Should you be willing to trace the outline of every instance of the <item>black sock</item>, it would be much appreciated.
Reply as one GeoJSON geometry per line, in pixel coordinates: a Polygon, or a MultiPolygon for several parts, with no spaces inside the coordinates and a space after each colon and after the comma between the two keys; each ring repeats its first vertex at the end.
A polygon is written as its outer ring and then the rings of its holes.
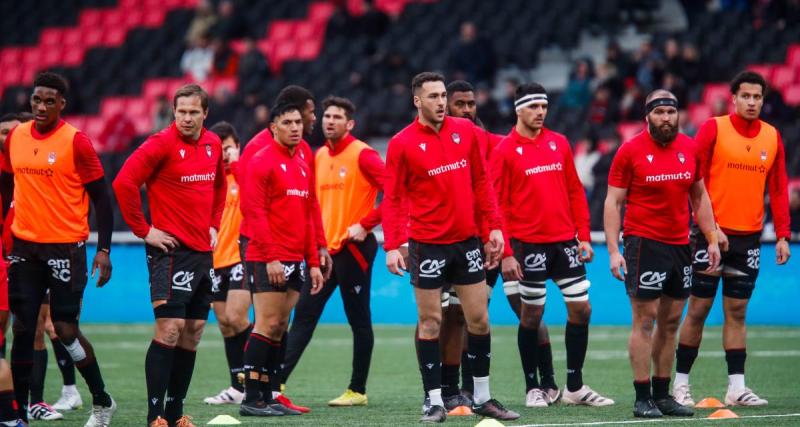
{"type": "Polygon", "coordinates": [[[743,349],[725,349],[726,357],[725,355],[728,368],[728,375],[741,374],[745,374],[746,349],[742,348],[743,349]]]}
{"type": "Polygon", "coordinates": [[[538,350],[538,369],[541,386],[545,388],[556,389],[558,388],[554,377],[553,358],[551,345],[549,341],[538,344],[537,348],[538,350]]]}
{"type": "Polygon", "coordinates": [[[567,389],[572,392],[579,390],[583,386],[582,373],[582,369],[585,358],[588,345],[588,324],[575,324],[567,321],[565,333],[565,338],[567,362],[567,389]]]}
{"type": "Polygon", "coordinates": [[[649,379],[644,381],[634,381],[633,384],[635,389],[636,399],[638,401],[643,401],[652,399],[651,388],[651,383],[649,379]]]}
{"type": "Polygon", "coordinates": [[[231,337],[224,338],[224,342],[226,357],[229,369],[230,377],[230,386],[241,392],[245,389],[238,379],[238,374],[243,372],[244,348],[251,331],[252,327],[250,326],[243,331],[231,337]]]}
{"type": "Polygon", "coordinates": [[[164,415],[164,401],[170,378],[170,374],[172,367],[175,347],[169,346],[156,341],[152,340],[147,352],[145,363],[146,385],[147,383],[148,410],[147,421],[150,422],[154,420],[158,417],[164,415]]]}
{"type": "Polygon", "coordinates": [[[660,377],[652,376],[652,396],[655,400],[669,397],[669,389],[670,377],[660,377]]]}
{"type": "Polygon", "coordinates": [[[86,356],[83,360],[75,362],[76,367],[84,379],[93,397],[93,405],[97,405],[105,407],[111,406],[111,396],[105,390],[105,385],[91,344],[82,335],[77,339],[84,350],[86,356]]]}
{"type": "Polygon", "coordinates": [[[62,344],[60,339],[56,337],[57,338],[51,338],[51,342],[58,366],[62,376],[64,386],[76,385],[75,368],[74,363],[66,349],[62,344]]]}
{"type": "Polygon", "coordinates": [[[689,374],[694,362],[698,355],[698,347],[679,344],[676,353],[676,372],[684,374],[689,374]]]}
{"type": "Polygon", "coordinates": [[[6,344],[6,340],[4,337],[0,343],[0,356],[5,359],[6,357],[6,350],[7,352],[6,344]]]}
{"type": "Polygon", "coordinates": [[[526,392],[532,389],[540,387],[536,374],[536,370],[538,365],[538,329],[530,329],[525,327],[520,324],[518,328],[518,345],[526,386],[526,392]]]}
{"type": "Polygon", "coordinates": [[[469,359],[467,355],[469,353],[465,350],[463,350],[461,356],[461,388],[471,393],[475,392],[474,391],[474,386],[472,377],[472,373],[471,364],[469,359]]]}
{"type": "Polygon", "coordinates": [[[196,351],[179,347],[175,347],[173,354],[173,361],[169,384],[167,390],[165,402],[165,419],[170,423],[176,422],[183,414],[183,404],[191,381],[196,359],[196,351]]]}
{"type": "Polygon", "coordinates": [[[490,372],[491,342],[491,335],[488,333],[484,335],[478,335],[468,334],[467,341],[468,349],[468,353],[475,357],[471,359],[472,366],[472,375],[479,378],[488,377],[490,372]]]}
{"type": "Polygon", "coordinates": [[[280,342],[280,346],[273,362],[270,367],[270,384],[272,392],[280,392],[280,387],[283,381],[283,369],[288,338],[288,332],[283,334],[283,336],[280,342]]]}
{"type": "Polygon", "coordinates": [[[449,365],[442,363],[442,396],[454,396],[459,394],[458,382],[459,378],[459,365],[449,365]]]}
{"type": "Polygon", "coordinates": [[[13,421],[17,420],[18,416],[17,412],[14,408],[15,396],[13,390],[4,390],[0,392],[0,422],[13,421]]]}
{"type": "MultiPolygon", "coordinates": [[[[252,404],[261,399],[262,388],[262,384],[267,378],[264,372],[267,361],[271,356],[272,350],[279,345],[265,336],[251,331],[244,353],[245,391],[244,403],[252,404]]],[[[268,399],[270,397],[264,396],[268,399]]]]}
{"type": "MultiPolygon", "coordinates": [[[[362,394],[366,393],[366,384],[371,363],[371,358],[374,345],[374,334],[371,325],[363,327],[352,327],[353,337],[353,356],[351,380],[349,385],[349,389],[362,394]]],[[[456,389],[458,379],[456,377],[456,389]]],[[[285,374],[283,379],[285,380],[285,374]]]]}
{"type": "Polygon", "coordinates": [[[43,395],[48,361],[48,353],[46,349],[41,350],[34,350],[33,357],[33,368],[31,373],[30,392],[30,402],[34,404],[39,403],[44,401],[43,395]]]}
{"type": "Polygon", "coordinates": [[[426,392],[432,390],[441,388],[442,380],[440,348],[438,338],[430,340],[417,337],[416,339],[418,348],[418,363],[422,378],[423,387],[426,392]]]}

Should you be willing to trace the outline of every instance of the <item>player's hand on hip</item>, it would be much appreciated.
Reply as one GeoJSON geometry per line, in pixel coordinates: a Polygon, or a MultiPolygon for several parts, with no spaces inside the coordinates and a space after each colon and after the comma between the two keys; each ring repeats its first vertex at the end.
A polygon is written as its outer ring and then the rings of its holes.
{"type": "Polygon", "coordinates": [[[592,247],[591,242],[587,241],[578,241],[578,257],[581,262],[586,263],[592,262],[594,254],[593,248],[592,247]]]}
{"type": "Polygon", "coordinates": [[[167,252],[179,246],[178,240],[173,236],[168,233],[151,226],[150,230],[144,239],[146,243],[167,252]]]}
{"type": "Polygon", "coordinates": [[[610,268],[613,276],[619,280],[624,282],[624,277],[627,273],[627,269],[626,262],[624,258],[621,253],[618,252],[610,254],[610,268]]]}
{"type": "Polygon", "coordinates": [[[779,266],[787,263],[791,255],[789,243],[786,239],[780,239],[776,244],[776,262],[779,266]]]}
{"type": "Polygon", "coordinates": [[[311,292],[310,290],[311,295],[315,295],[319,293],[322,289],[324,285],[325,280],[319,267],[311,267],[309,271],[310,276],[311,280],[311,292]]]}
{"type": "Polygon", "coordinates": [[[404,258],[398,249],[394,249],[386,252],[386,264],[389,271],[394,274],[399,276],[403,276],[403,271],[406,270],[406,264],[404,258]]]}
{"type": "Polygon", "coordinates": [[[727,252],[729,248],[729,243],[728,236],[719,228],[717,228],[717,232],[718,242],[719,247],[722,252],[727,252]]]}
{"type": "Polygon", "coordinates": [[[111,279],[112,266],[110,261],[110,257],[108,252],[102,250],[98,250],[93,261],[91,275],[94,279],[96,273],[98,272],[96,286],[98,287],[102,287],[111,279]]]}
{"type": "Polygon", "coordinates": [[[710,243],[707,248],[708,254],[708,268],[703,273],[710,273],[716,271],[720,264],[721,260],[720,248],[718,243],[710,243]]]}
{"type": "Polygon", "coordinates": [[[320,261],[320,268],[323,275],[324,280],[328,280],[331,276],[333,267],[333,261],[331,256],[327,248],[319,248],[318,252],[320,261]]]}
{"type": "Polygon", "coordinates": [[[355,242],[363,242],[366,238],[368,234],[368,230],[365,229],[360,223],[356,223],[347,228],[348,234],[348,239],[355,242]]]}
{"type": "Polygon", "coordinates": [[[284,286],[286,281],[285,271],[284,266],[280,261],[272,261],[267,264],[267,271],[269,282],[273,285],[280,286],[284,286]]]}
{"type": "Polygon", "coordinates": [[[210,245],[213,251],[215,249],[218,243],[218,232],[216,228],[210,226],[209,231],[210,241],[210,245]]]}
{"type": "Polygon", "coordinates": [[[501,270],[504,281],[518,281],[522,280],[523,276],[522,270],[520,265],[516,258],[512,256],[507,256],[502,261],[502,265],[501,270]]]}

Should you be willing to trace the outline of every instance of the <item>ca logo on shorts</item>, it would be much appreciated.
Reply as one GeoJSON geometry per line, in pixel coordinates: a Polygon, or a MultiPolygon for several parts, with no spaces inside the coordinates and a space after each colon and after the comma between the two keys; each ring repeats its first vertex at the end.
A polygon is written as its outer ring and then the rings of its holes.
{"type": "Polygon", "coordinates": [[[542,253],[534,253],[526,256],[524,260],[525,271],[545,271],[546,269],[545,263],[547,259],[546,254],[542,253]]]}
{"type": "Polygon", "coordinates": [[[297,267],[293,264],[285,264],[284,267],[284,274],[286,279],[288,280],[292,274],[293,274],[297,267]]]}
{"type": "Polygon", "coordinates": [[[51,268],[51,273],[52,277],[57,279],[63,282],[67,283],[71,280],[70,263],[70,259],[50,259],[46,262],[51,268]]]}
{"type": "Polygon", "coordinates": [[[192,291],[191,283],[194,278],[194,272],[179,271],[172,276],[173,284],[172,289],[177,290],[188,292],[192,291]]]}
{"type": "Polygon", "coordinates": [[[650,289],[660,290],[662,287],[662,283],[666,280],[667,272],[660,273],[660,272],[647,271],[641,275],[639,279],[641,288],[650,289]]]}
{"type": "Polygon", "coordinates": [[[419,276],[429,278],[436,278],[441,276],[441,271],[445,264],[445,259],[439,260],[426,259],[420,264],[419,268],[420,272],[419,276]]]}
{"type": "Polygon", "coordinates": [[[708,263],[709,261],[709,256],[707,250],[703,249],[696,251],[694,258],[694,263],[697,264],[708,263]]]}

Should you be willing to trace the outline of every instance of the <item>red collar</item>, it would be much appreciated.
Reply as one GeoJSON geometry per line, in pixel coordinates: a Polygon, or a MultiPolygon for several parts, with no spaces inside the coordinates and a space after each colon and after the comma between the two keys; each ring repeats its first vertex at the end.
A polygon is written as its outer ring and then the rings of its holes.
{"type": "Polygon", "coordinates": [[[545,127],[542,127],[541,131],[535,138],[531,138],[524,136],[516,131],[516,125],[511,130],[511,135],[518,143],[523,144],[530,144],[537,143],[543,136],[547,130],[545,127]]]}
{"type": "Polygon", "coordinates": [[[419,120],[419,116],[417,116],[414,121],[415,128],[421,132],[425,132],[437,135],[445,131],[452,119],[450,116],[445,116],[442,126],[438,132],[433,128],[424,124],[419,120]]]}
{"type": "Polygon", "coordinates": [[[751,121],[745,119],[735,113],[731,113],[729,116],[733,126],[739,134],[748,138],[754,138],[759,134],[761,126],[761,121],[758,119],[751,121]]]}
{"type": "Polygon", "coordinates": [[[47,133],[43,134],[37,131],[36,127],[35,122],[32,122],[31,127],[31,134],[34,139],[40,140],[45,139],[51,136],[63,126],[67,123],[62,119],[59,119],[59,121],[55,127],[47,133]]]}
{"type": "Polygon", "coordinates": [[[287,158],[294,158],[299,153],[300,149],[300,144],[296,145],[293,155],[289,150],[289,148],[285,146],[276,140],[270,145],[274,150],[287,158]]]}
{"type": "Polygon", "coordinates": [[[327,145],[330,151],[331,155],[335,156],[339,154],[345,150],[356,138],[348,131],[338,142],[334,143],[330,140],[326,140],[325,144],[327,145]]]}
{"type": "Polygon", "coordinates": [[[197,145],[201,139],[202,140],[204,136],[206,131],[205,127],[201,128],[200,134],[197,140],[192,139],[183,135],[177,128],[177,124],[173,121],[170,128],[179,140],[185,143],[192,145],[197,145]]]}

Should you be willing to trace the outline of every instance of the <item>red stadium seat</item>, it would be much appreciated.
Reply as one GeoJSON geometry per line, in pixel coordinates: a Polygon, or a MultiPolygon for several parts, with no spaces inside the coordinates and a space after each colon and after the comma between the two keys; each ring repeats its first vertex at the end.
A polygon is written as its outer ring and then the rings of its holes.
{"type": "Polygon", "coordinates": [[[150,9],[144,8],[145,11],[142,22],[142,26],[154,28],[159,26],[163,23],[165,19],[165,15],[164,11],[157,9],[150,9]]]}
{"type": "Polygon", "coordinates": [[[295,25],[294,38],[299,41],[303,41],[311,39],[319,38],[321,35],[321,31],[322,27],[317,23],[308,21],[306,22],[300,22],[295,25]]]}
{"type": "Polygon", "coordinates": [[[154,102],[159,96],[166,95],[168,85],[166,80],[159,79],[155,79],[146,81],[143,86],[143,94],[144,98],[150,102],[154,102]]]}
{"type": "Polygon", "coordinates": [[[181,87],[190,82],[189,79],[178,78],[180,79],[173,79],[167,80],[167,84],[166,95],[168,99],[172,100],[174,93],[181,87]]]}
{"type": "Polygon", "coordinates": [[[101,25],[103,14],[103,9],[91,8],[93,9],[87,9],[81,12],[78,26],[84,28],[90,28],[101,25]]]}
{"type": "Polygon", "coordinates": [[[47,68],[56,65],[61,64],[63,60],[63,50],[54,46],[49,48],[45,49],[40,63],[43,68],[47,68]]]}
{"type": "Polygon", "coordinates": [[[63,42],[63,35],[62,33],[63,29],[58,27],[49,28],[42,30],[39,41],[39,46],[50,46],[61,45],[63,42]]]}
{"type": "Polygon", "coordinates": [[[112,9],[105,11],[101,22],[102,26],[108,29],[112,29],[120,27],[123,22],[124,22],[126,11],[117,9],[112,9]]]}
{"type": "Polygon", "coordinates": [[[130,117],[133,122],[136,134],[141,135],[146,135],[151,133],[153,129],[152,121],[152,117],[148,116],[141,116],[137,117],[130,117]]]}
{"type": "Polygon", "coordinates": [[[796,84],[789,86],[785,87],[782,92],[785,103],[790,106],[796,107],[800,106],[800,84],[796,84]]]}
{"type": "Polygon", "coordinates": [[[91,28],[86,29],[83,38],[83,42],[84,46],[90,47],[99,46],[104,39],[106,30],[100,26],[96,26],[91,28]]]}
{"type": "Polygon", "coordinates": [[[110,118],[122,112],[125,112],[127,109],[128,98],[124,97],[106,97],[102,102],[100,110],[100,115],[106,119],[110,118]]]}
{"type": "Polygon", "coordinates": [[[121,45],[124,41],[126,37],[127,33],[127,28],[116,27],[114,28],[106,28],[102,42],[102,45],[107,46],[117,46],[121,45]]]}
{"type": "Polygon", "coordinates": [[[796,75],[800,70],[796,70],[789,66],[784,65],[782,66],[778,66],[774,68],[770,81],[771,86],[779,90],[781,90],[786,87],[790,85],[796,81],[796,75]]]}
{"type": "Polygon", "coordinates": [[[711,117],[711,106],[704,104],[695,103],[689,105],[688,112],[690,121],[697,126],[699,126],[709,118],[711,117]]]}
{"type": "Polygon", "coordinates": [[[63,58],[63,65],[75,66],[79,65],[83,61],[85,50],[82,46],[70,46],[65,48],[63,58]]]}
{"type": "Polygon", "coordinates": [[[142,24],[144,17],[144,12],[141,10],[135,9],[127,11],[124,17],[123,24],[126,28],[134,28],[142,24]]]}
{"type": "Polygon", "coordinates": [[[83,131],[85,127],[86,121],[86,116],[67,116],[63,119],[74,127],[81,131],[83,131]]]}
{"type": "Polygon", "coordinates": [[[129,98],[126,104],[126,112],[131,118],[144,117],[150,117],[151,104],[147,99],[136,97],[138,98],[129,98]]]}
{"type": "Polygon", "coordinates": [[[293,37],[295,29],[295,25],[293,21],[279,20],[280,21],[275,21],[270,25],[267,38],[274,41],[290,39],[293,37]]]}
{"type": "Polygon", "coordinates": [[[69,28],[63,30],[62,37],[60,44],[64,46],[77,46],[82,45],[83,33],[83,29],[79,27],[75,27],[69,28]]]}
{"type": "Polygon", "coordinates": [[[92,140],[96,140],[101,134],[104,128],[106,119],[102,117],[98,116],[89,116],[86,120],[83,130],[92,140]]]}
{"type": "Polygon", "coordinates": [[[728,85],[720,83],[722,84],[706,84],[703,91],[702,100],[703,103],[710,106],[716,101],[721,98],[724,99],[728,99],[730,96],[730,89],[728,85]]]}
{"type": "Polygon", "coordinates": [[[296,50],[295,58],[301,60],[311,60],[316,59],[319,55],[322,47],[323,41],[321,38],[314,40],[306,40],[298,43],[297,52],[296,50]]]}
{"type": "Polygon", "coordinates": [[[36,47],[31,47],[23,51],[22,58],[22,63],[26,66],[30,66],[37,65],[41,62],[43,54],[43,50],[36,47]]]}
{"type": "Polygon", "coordinates": [[[22,68],[16,64],[12,66],[7,66],[3,68],[3,72],[0,75],[0,83],[4,86],[8,86],[15,85],[22,81],[22,68]]]}
{"type": "Polygon", "coordinates": [[[216,78],[211,82],[213,89],[208,89],[209,93],[213,93],[213,92],[220,88],[224,88],[230,92],[235,93],[237,89],[238,85],[238,79],[234,77],[227,77],[223,78],[216,78]]]}
{"type": "Polygon", "coordinates": [[[335,10],[335,6],[330,2],[316,2],[309,5],[308,20],[319,23],[319,22],[326,23],[330,18],[333,14],[335,10]]]}
{"type": "Polygon", "coordinates": [[[637,134],[644,129],[644,122],[625,122],[627,123],[622,123],[617,126],[617,130],[619,134],[622,141],[627,141],[634,137],[637,134]]]}
{"type": "Polygon", "coordinates": [[[0,66],[4,67],[4,68],[11,64],[17,64],[20,62],[22,54],[22,48],[13,47],[3,48],[0,52],[0,66]]]}
{"type": "Polygon", "coordinates": [[[273,55],[269,59],[270,65],[274,73],[279,73],[284,61],[295,58],[296,44],[293,40],[285,40],[278,43],[273,51],[273,55]]]}
{"type": "Polygon", "coordinates": [[[800,43],[794,44],[789,46],[787,50],[786,60],[785,64],[796,69],[796,70],[800,70],[800,43]]]}
{"type": "Polygon", "coordinates": [[[774,66],[767,64],[752,64],[747,67],[748,70],[761,74],[764,78],[768,80],[771,78],[771,73],[774,66]]]}

